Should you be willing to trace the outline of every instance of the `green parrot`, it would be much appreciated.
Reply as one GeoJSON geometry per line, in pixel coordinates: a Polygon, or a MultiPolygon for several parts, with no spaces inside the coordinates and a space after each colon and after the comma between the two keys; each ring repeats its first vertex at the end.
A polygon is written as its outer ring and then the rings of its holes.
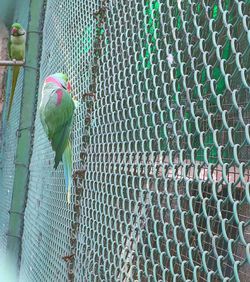
{"type": "MultiPolygon", "coordinates": [[[[26,33],[22,26],[18,23],[13,23],[11,30],[11,34],[9,44],[9,55],[12,60],[24,61],[25,57],[25,49],[26,37],[26,33]]],[[[13,101],[16,86],[18,75],[20,70],[20,66],[13,66],[13,67],[12,87],[11,92],[9,106],[7,117],[7,121],[9,118],[13,101]]]]}
{"type": "Polygon", "coordinates": [[[57,169],[59,162],[63,161],[64,173],[67,196],[67,202],[70,203],[70,194],[72,182],[72,153],[70,137],[72,126],[73,116],[77,103],[70,95],[71,87],[67,75],[60,73],[55,73],[46,78],[43,85],[41,102],[39,108],[40,119],[44,130],[52,146],[52,148],[55,153],[54,168],[57,169]]]}

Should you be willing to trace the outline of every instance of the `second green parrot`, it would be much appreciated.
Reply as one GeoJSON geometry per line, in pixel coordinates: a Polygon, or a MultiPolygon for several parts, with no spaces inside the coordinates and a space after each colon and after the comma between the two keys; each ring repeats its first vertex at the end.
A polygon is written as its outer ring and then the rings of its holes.
{"type": "MultiPolygon", "coordinates": [[[[22,26],[18,23],[14,23],[12,26],[11,30],[11,34],[9,44],[9,55],[12,60],[24,61],[25,57],[25,49],[26,37],[26,33],[22,26]]],[[[13,70],[12,85],[8,112],[7,116],[7,120],[9,120],[12,105],[16,86],[17,80],[19,74],[20,68],[20,66],[13,66],[13,70]]]]}

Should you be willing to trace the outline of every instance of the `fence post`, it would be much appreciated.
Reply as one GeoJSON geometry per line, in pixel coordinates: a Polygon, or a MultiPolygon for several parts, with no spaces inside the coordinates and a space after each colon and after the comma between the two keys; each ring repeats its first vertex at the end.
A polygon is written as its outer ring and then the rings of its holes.
{"type": "Polygon", "coordinates": [[[23,231],[24,215],[28,187],[29,171],[30,158],[32,153],[33,131],[39,79],[39,61],[41,41],[41,29],[43,17],[44,0],[30,0],[29,23],[28,22],[26,53],[26,60],[24,72],[23,93],[20,112],[19,128],[17,132],[17,145],[15,161],[15,171],[11,204],[8,233],[7,234],[7,257],[6,261],[10,270],[14,276],[18,277],[19,266],[21,254],[22,236],[23,231]]]}

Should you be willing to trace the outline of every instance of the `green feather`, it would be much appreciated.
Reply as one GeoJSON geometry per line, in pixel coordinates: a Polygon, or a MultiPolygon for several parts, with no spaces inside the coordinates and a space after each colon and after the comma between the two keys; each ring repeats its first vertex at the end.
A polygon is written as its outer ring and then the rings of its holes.
{"type": "Polygon", "coordinates": [[[67,144],[62,157],[64,171],[65,183],[66,184],[67,200],[68,204],[70,203],[70,199],[72,180],[72,168],[73,170],[72,163],[72,149],[70,139],[67,143],[67,144]]]}
{"type": "Polygon", "coordinates": [[[13,70],[12,85],[10,99],[9,103],[9,107],[7,116],[7,120],[9,120],[10,115],[11,111],[11,109],[13,102],[14,95],[17,81],[18,75],[20,70],[20,66],[15,66],[14,65],[13,70]]]}
{"type": "Polygon", "coordinates": [[[62,156],[65,149],[70,136],[73,114],[75,106],[73,101],[69,93],[65,90],[61,88],[62,94],[62,100],[60,105],[56,105],[57,101],[57,94],[54,93],[59,89],[53,89],[43,90],[49,92],[44,96],[48,97],[47,101],[41,105],[39,110],[40,114],[41,121],[49,140],[51,141],[52,148],[55,152],[55,161],[54,168],[57,168],[59,163],[62,159],[62,156]]]}
{"type": "Polygon", "coordinates": [[[72,119],[61,125],[61,127],[57,128],[57,131],[51,137],[51,142],[52,148],[55,152],[55,162],[54,166],[55,170],[57,168],[60,161],[62,161],[62,156],[64,152],[68,142],[70,135],[70,131],[72,120],[72,119]]]}

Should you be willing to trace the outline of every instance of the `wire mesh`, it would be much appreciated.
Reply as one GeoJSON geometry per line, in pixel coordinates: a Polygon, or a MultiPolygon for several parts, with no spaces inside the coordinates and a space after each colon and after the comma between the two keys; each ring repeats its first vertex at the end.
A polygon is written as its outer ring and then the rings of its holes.
{"type": "Polygon", "coordinates": [[[249,220],[250,214],[249,176],[250,137],[249,126],[250,113],[249,92],[249,2],[235,0],[203,1],[149,0],[71,1],[48,0],[43,31],[43,47],[40,74],[40,90],[45,77],[51,73],[62,71],[67,73],[73,86],[73,93],[82,104],[76,113],[72,135],[74,158],[74,186],[71,205],[67,207],[62,165],[54,172],[53,163],[54,154],[36,115],[33,153],[30,166],[30,179],[23,238],[20,281],[240,281],[248,281],[250,256],[249,220]]]}
{"type": "MultiPolygon", "coordinates": [[[[13,182],[14,178],[15,170],[16,141],[17,133],[19,128],[20,108],[22,96],[23,88],[23,75],[24,71],[21,67],[16,87],[14,99],[12,107],[11,115],[9,120],[7,123],[7,112],[9,105],[9,96],[11,91],[12,73],[12,69],[13,68],[9,67],[7,78],[6,91],[6,102],[4,106],[2,118],[2,135],[0,147],[1,151],[0,168],[0,187],[1,191],[0,212],[0,249],[1,255],[0,260],[2,259],[5,253],[7,241],[8,228],[9,220],[9,213],[12,195],[13,182]]],[[[30,1],[26,0],[16,6],[15,21],[20,22],[25,29],[27,28],[28,20],[28,14],[29,2],[30,1]]]]}
{"type": "MultiPolygon", "coordinates": [[[[75,221],[75,213],[73,207],[75,195],[72,195],[71,206],[67,205],[62,163],[55,172],[53,166],[54,154],[47,138],[41,125],[39,115],[36,115],[33,153],[30,166],[30,179],[27,208],[25,214],[25,225],[23,239],[23,250],[20,277],[20,281],[31,281],[35,280],[48,281],[65,281],[71,276],[67,273],[72,271],[62,257],[69,255],[71,251],[70,239],[72,235],[72,225],[75,221]]],[[[52,73],[59,72],[67,73],[70,79],[73,91],[73,95],[79,98],[88,88],[91,78],[90,68],[91,58],[88,54],[92,44],[95,22],[90,16],[91,12],[98,8],[97,4],[89,2],[75,1],[74,4],[67,1],[48,1],[45,17],[43,32],[43,46],[40,71],[40,90],[45,77],[52,73]]],[[[73,133],[74,169],[76,170],[81,168],[80,152],[82,148],[82,137],[85,131],[84,118],[86,111],[86,106],[83,102],[78,109],[75,117],[73,133]]],[[[41,98],[39,95],[38,104],[41,98]]]]}

